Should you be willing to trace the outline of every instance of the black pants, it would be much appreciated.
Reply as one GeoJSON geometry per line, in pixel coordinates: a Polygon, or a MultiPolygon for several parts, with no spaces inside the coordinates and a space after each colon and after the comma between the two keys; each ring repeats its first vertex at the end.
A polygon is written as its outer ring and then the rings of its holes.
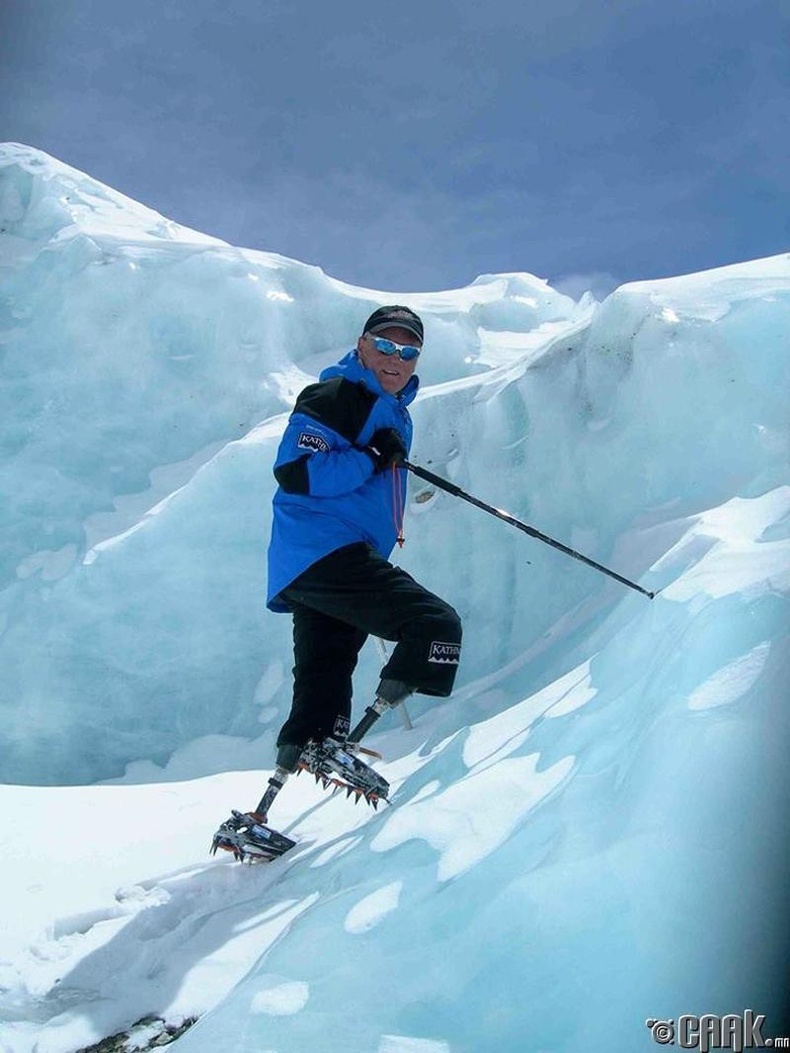
{"type": "Polygon", "coordinates": [[[356,543],[333,552],[306,570],[279,595],[293,611],[294,685],[292,710],[278,737],[277,745],[291,744],[302,745],[309,739],[348,732],[351,712],[352,678],[360,650],[369,634],[397,643],[381,674],[382,678],[401,681],[420,693],[444,697],[451,693],[457,670],[462,631],[460,619],[453,608],[417,583],[409,574],[389,563],[365,543],[356,543]]]}

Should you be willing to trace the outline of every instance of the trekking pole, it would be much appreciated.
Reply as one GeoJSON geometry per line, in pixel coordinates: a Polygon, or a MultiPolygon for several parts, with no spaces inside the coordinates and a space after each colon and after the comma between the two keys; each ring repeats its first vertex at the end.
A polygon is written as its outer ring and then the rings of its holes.
{"type": "Polygon", "coordinates": [[[496,508],[478,499],[451,482],[407,460],[402,460],[399,465],[419,477],[454,496],[461,498],[488,513],[512,525],[533,537],[601,572],[652,599],[657,593],[645,589],[636,583],[530,526],[504,511],[496,508]]]}

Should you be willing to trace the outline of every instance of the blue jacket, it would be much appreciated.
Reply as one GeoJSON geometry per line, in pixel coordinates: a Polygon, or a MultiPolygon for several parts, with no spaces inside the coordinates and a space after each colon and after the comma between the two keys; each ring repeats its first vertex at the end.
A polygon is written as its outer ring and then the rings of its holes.
{"type": "MultiPolygon", "coordinates": [[[[268,553],[267,607],[279,613],[290,609],[277,595],[309,566],[338,548],[361,541],[368,542],[385,558],[389,556],[397,538],[397,517],[391,472],[375,474],[372,458],[362,450],[379,428],[396,428],[409,452],[413,427],[407,407],[416,396],[419,382],[415,374],[397,396],[384,391],[373,372],[364,367],[353,349],[337,364],[322,371],[318,382],[301,391],[282,438],[273,470],[279,485],[273,500],[273,527],[268,553]]],[[[401,487],[405,492],[406,472],[396,473],[401,487]]]]}

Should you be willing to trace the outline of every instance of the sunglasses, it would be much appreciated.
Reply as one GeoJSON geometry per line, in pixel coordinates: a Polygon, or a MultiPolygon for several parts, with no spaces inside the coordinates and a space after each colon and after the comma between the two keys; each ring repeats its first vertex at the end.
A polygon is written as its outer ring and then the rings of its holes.
{"type": "Polygon", "coordinates": [[[415,360],[419,357],[421,349],[415,346],[409,345],[400,345],[386,338],[378,337],[368,334],[374,345],[377,351],[387,356],[392,356],[397,353],[401,360],[406,361],[410,361],[415,360]]]}

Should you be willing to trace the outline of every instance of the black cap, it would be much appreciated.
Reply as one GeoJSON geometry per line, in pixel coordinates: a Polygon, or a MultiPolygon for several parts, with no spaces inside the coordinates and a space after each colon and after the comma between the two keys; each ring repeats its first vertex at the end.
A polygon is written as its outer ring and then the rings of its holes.
{"type": "Polygon", "coordinates": [[[398,305],[380,307],[370,316],[364,326],[363,333],[369,333],[374,334],[388,328],[404,328],[418,338],[421,344],[424,339],[423,323],[417,314],[407,307],[398,305]]]}

